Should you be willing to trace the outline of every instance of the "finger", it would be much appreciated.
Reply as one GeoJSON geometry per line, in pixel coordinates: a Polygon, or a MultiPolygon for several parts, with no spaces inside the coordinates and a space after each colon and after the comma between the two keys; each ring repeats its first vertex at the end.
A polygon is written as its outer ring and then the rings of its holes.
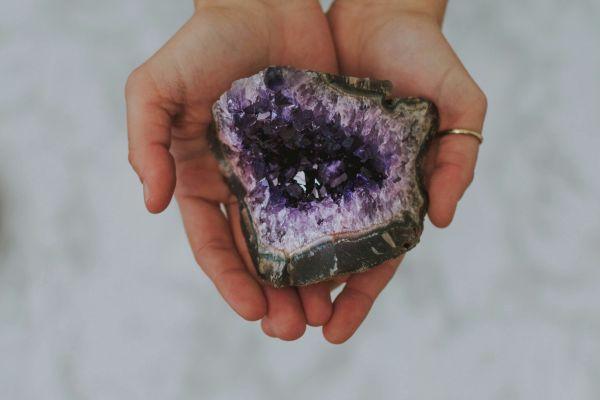
{"type": "Polygon", "coordinates": [[[220,293],[227,302],[239,315],[248,320],[259,320],[266,314],[267,307],[265,298],[258,282],[250,275],[235,246],[230,232],[228,222],[217,205],[198,198],[188,197],[179,197],[178,201],[189,242],[197,262],[212,281],[220,293]]]}
{"type": "Polygon", "coordinates": [[[329,282],[322,282],[298,288],[298,290],[307,322],[310,326],[322,326],[328,321],[331,316],[333,310],[330,292],[330,286],[329,282]]]}
{"type": "MultiPolygon", "coordinates": [[[[448,226],[452,221],[458,202],[473,179],[480,142],[474,137],[459,135],[447,135],[438,139],[433,166],[428,183],[430,202],[428,213],[433,224],[439,227],[448,226]]],[[[456,65],[446,76],[440,89],[438,103],[440,114],[440,131],[455,128],[468,129],[481,132],[487,108],[487,101],[484,94],[462,65],[456,56],[454,56],[456,65]]]]}
{"type": "MultiPolygon", "coordinates": [[[[306,320],[300,299],[297,290],[291,287],[281,288],[274,288],[264,283],[263,290],[267,303],[267,312],[268,328],[270,333],[283,340],[295,340],[301,337],[304,333],[306,329],[306,320]]],[[[236,245],[239,250],[242,257],[248,267],[256,274],[253,264],[242,230],[241,230],[239,209],[236,202],[232,201],[227,208],[231,227],[236,245]]]]}
{"type": "Polygon", "coordinates": [[[228,203],[231,195],[230,191],[222,176],[219,172],[217,159],[211,155],[206,135],[199,135],[198,137],[182,141],[174,136],[172,140],[171,151],[177,161],[176,166],[176,172],[178,184],[175,190],[175,196],[179,197],[183,196],[201,198],[214,203],[228,203]]]}
{"type": "Polygon", "coordinates": [[[425,186],[429,188],[430,184],[430,180],[432,175],[435,168],[435,162],[437,157],[439,145],[439,139],[435,139],[430,141],[424,158],[422,167],[425,186]]]}
{"type": "Polygon", "coordinates": [[[366,272],[353,275],[349,278],[344,288],[335,300],[333,314],[328,323],[324,326],[323,331],[324,337],[330,342],[334,344],[341,344],[351,337],[366,317],[378,295],[392,278],[398,266],[399,259],[395,259],[386,262],[366,272]]]}
{"type": "Polygon", "coordinates": [[[299,339],[304,333],[306,329],[306,321],[302,305],[297,292],[294,287],[276,288],[265,285],[263,289],[267,300],[268,306],[267,317],[275,335],[280,339],[288,341],[299,339]]]}
{"type": "Polygon", "coordinates": [[[255,268],[243,233],[241,227],[241,221],[238,202],[234,195],[230,195],[226,209],[230,229],[233,235],[234,242],[248,271],[254,276],[256,280],[259,280],[258,275],[255,268]]]}
{"type": "Polygon", "coordinates": [[[428,213],[431,222],[438,227],[447,227],[453,219],[458,202],[473,179],[479,144],[477,140],[471,137],[455,135],[449,135],[440,138],[432,169],[427,180],[427,186],[430,199],[428,213]]]}
{"type": "Polygon", "coordinates": [[[129,161],[143,183],[144,199],[147,209],[153,213],[161,212],[167,207],[172,197],[175,185],[175,169],[173,159],[169,152],[171,117],[166,104],[160,97],[151,78],[141,67],[132,73],[127,82],[126,88],[127,120],[129,143],[129,161]]]}
{"type": "Polygon", "coordinates": [[[264,317],[261,322],[261,327],[263,331],[267,336],[275,338],[276,337],[277,337],[270,324],[268,317],[264,317]]]}

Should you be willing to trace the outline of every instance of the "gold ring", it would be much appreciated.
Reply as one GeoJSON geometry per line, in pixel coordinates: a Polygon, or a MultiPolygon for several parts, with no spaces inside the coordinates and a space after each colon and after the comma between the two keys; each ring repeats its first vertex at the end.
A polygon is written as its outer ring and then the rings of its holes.
{"type": "Polygon", "coordinates": [[[449,130],[445,130],[438,133],[439,136],[444,136],[450,134],[466,135],[471,136],[475,138],[479,141],[480,144],[483,143],[483,137],[481,133],[474,131],[466,129],[447,129],[449,130]]]}

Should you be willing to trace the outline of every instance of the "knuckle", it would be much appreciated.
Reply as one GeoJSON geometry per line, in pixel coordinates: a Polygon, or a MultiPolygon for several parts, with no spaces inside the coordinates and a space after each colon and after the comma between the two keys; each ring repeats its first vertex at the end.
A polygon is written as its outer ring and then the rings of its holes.
{"type": "Polygon", "coordinates": [[[468,186],[473,182],[474,178],[474,171],[472,170],[470,170],[466,172],[464,180],[466,185],[464,186],[468,186]]]}
{"type": "Polygon", "coordinates": [[[370,309],[375,301],[374,296],[362,290],[352,287],[346,286],[345,290],[348,296],[353,298],[359,303],[363,305],[366,310],[370,309]]]}
{"type": "Polygon", "coordinates": [[[140,174],[138,167],[136,154],[133,149],[130,149],[128,153],[128,161],[131,167],[139,174],[140,174]]]}
{"type": "Polygon", "coordinates": [[[211,280],[217,285],[224,287],[230,286],[234,287],[239,284],[244,277],[245,271],[241,269],[234,267],[230,266],[213,272],[209,271],[208,275],[211,280]]]}
{"type": "Polygon", "coordinates": [[[126,98],[132,95],[137,89],[142,80],[145,73],[144,72],[143,66],[139,66],[132,71],[129,75],[126,81],[125,88],[125,94],[126,98]]]}
{"type": "MultiPolygon", "coordinates": [[[[193,252],[196,257],[199,261],[200,264],[208,255],[209,257],[218,255],[229,254],[233,253],[234,249],[232,243],[224,238],[220,237],[212,237],[202,241],[193,247],[193,252]]],[[[218,273],[222,273],[227,270],[222,270],[218,273]]]]}
{"type": "Polygon", "coordinates": [[[488,104],[488,100],[486,95],[485,94],[482,90],[478,88],[474,93],[473,98],[474,102],[474,106],[481,114],[485,114],[487,110],[488,104]]]}
{"type": "Polygon", "coordinates": [[[135,168],[134,163],[134,154],[132,150],[131,149],[128,153],[128,161],[131,166],[135,168]]]}

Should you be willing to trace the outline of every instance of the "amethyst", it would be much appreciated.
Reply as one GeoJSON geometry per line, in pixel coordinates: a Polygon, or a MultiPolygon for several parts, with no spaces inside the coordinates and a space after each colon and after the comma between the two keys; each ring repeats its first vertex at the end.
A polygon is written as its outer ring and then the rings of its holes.
{"type": "Polygon", "coordinates": [[[435,104],[420,98],[389,98],[391,84],[386,81],[354,78],[283,67],[270,67],[256,75],[235,81],[213,106],[214,123],[210,131],[212,147],[225,177],[239,201],[242,224],[250,252],[259,276],[273,286],[304,285],[326,280],[339,274],[361,272],[406,252],[418,243],[422,231],[427,202],[420,171],[422,156],[428,141],[438,129],[438,116],[435,104]]]}

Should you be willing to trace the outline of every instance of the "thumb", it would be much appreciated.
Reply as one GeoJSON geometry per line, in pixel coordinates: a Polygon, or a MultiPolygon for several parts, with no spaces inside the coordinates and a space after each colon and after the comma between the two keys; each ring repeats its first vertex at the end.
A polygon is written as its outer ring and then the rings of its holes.
{"type": "Polygon", "coordinates": [[[126,87],[127,116],[129,143],[129,161],[143,183],[144,191],[144,200],[148,210],[153,213],[161,212],[167,207],[173,194],[175,183],[175,169],[173,159],[169,151],[170,137],[171,117],[166,109],[162,106],[153,81],[141,66],[130,75],[126,87]]]}

